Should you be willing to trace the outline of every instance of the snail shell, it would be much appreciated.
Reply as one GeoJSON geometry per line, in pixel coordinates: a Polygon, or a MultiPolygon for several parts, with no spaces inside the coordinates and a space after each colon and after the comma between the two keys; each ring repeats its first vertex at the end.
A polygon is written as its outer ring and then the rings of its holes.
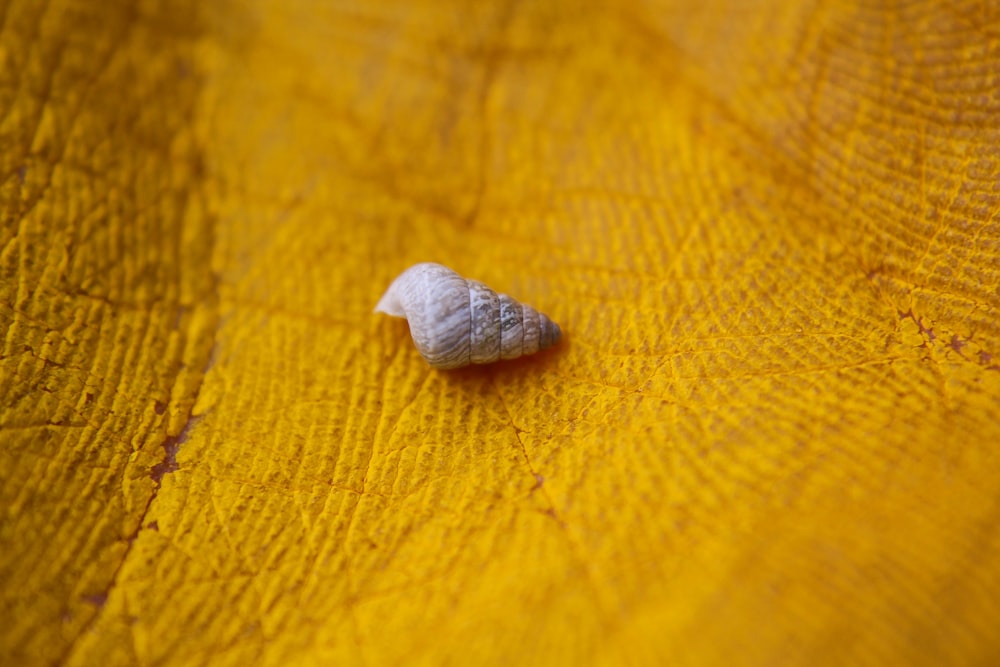
{"type": "Polygon", "coordinates": [[[448,369],[520,357],[554,345],[562,337],[559,326],[542,313],[503,294],[498,294],[481,282],[466,279],[444,266],[433,263],[421,263],[408,268],[390,286],[377,305],[375,311],[407,319],[414,342],[421,355],[435,368],[448,369]]]}

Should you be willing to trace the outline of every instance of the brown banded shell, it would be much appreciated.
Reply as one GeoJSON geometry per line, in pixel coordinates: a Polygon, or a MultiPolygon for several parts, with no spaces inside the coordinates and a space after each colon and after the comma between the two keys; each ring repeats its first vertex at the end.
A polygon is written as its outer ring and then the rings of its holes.
{"type": "Polygon", "coordinates": [[[448,369],[520,357],[554,345],[562,337],[559,326],[542,313],[503,294],[498,294],[481,282],[465,279],[443,265],[432,263],[422,263],[410,267],[392,283],[377,305],[375,311],[407,319],[414,342],[421,355],[435,368],[448,369]]]}

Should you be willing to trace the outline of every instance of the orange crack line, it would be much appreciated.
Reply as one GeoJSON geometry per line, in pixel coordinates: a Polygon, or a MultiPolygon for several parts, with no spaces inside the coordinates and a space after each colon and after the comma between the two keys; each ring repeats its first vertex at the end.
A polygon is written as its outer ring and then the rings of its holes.
{"type": "Polygon", "coordinates": [[[527,468],[532,477],[536,482],[536,488],[544,497],[549,507],[548,513],[560,529],[566,540],[572,554],[581,565],[585,573],[597,607],[604,619],[610,618],[607,605],[603,599],[597,580],[583,549],[576,541],[569,530],[567,524],[544,485],[544,477],[537,473],[521,437],[522,430],[516,425],[507,403],[493,375],[490,375],[490,381],[512,428],[527,468]]]}

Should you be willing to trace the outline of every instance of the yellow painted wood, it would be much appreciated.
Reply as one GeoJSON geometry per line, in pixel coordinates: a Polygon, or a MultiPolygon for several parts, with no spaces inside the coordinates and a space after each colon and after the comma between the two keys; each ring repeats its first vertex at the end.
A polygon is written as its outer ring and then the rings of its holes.
{"type": "Polygon", "coordinates": [[[1000,11],[983,2],[514,2],[107,2],[7,0],[0,2],[0,333],[0,663],[5,665],[792,664],[996,664],[1000,648],[1000,174],[1000,11]],[[381,292],[404,267],[437,260],[552,314],[568,336],[558,348],[518,361],[451,372],[431,371],[411,346],[405,323],[370,313],[381,292]]]}

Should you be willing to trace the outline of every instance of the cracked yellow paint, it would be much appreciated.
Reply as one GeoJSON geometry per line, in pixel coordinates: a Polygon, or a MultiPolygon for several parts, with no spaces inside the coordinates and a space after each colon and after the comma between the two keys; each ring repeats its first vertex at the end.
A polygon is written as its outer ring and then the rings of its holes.
{"type": "Polygon", "coordinates": [[[0,325],[0,663],[5,665],[652,664],[989,664],[1000,656],[995,626],[1000,614],[1000,322],[1000,14],[986,3],[674,2],[368,2],[0,1],[0,325]],[[445,373],[430,370],[409,343],[405,324],[370,314],[381,292],[406,265],[437,260],[551,313],[568,335],[560,347],[529,359],[445,373]]]}

